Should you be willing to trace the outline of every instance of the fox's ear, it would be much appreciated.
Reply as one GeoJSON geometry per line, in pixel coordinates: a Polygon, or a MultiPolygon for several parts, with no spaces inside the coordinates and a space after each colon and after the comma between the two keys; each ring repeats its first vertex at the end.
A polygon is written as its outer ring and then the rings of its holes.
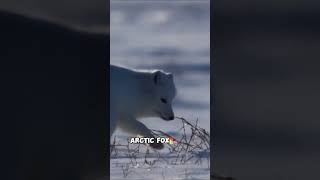
{"type": "Polygon", "coordinates": [[[155,84],[159,84],[161,80],[161,72],[160,71],[156,71],[152,74],[155,74],[153,76],[153,80],[155,84]]]}

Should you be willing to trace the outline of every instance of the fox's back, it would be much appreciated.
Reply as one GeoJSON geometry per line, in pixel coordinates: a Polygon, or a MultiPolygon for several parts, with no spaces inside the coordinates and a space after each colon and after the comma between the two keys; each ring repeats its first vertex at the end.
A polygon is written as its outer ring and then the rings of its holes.
{"type": "Polygon", "coordinates": [[[129,69],[117,66],[111,65],[110,66],[110,98],[114,105],[121,106],[129,106],[132,102],[137,97],[139,92],[137,92],[138,87],[138,80],[136,79],[135,72],[129,69]]]}

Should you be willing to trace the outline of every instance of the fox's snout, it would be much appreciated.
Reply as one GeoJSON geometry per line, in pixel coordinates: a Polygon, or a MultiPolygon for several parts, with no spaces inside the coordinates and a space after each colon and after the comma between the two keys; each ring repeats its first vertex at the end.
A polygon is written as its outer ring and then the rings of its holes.
{"type": "Polygon", "coordinates": [[[162,116],[160,117],[164,120],[169,121],[174,120],[174,117],[175,119],[173,112],[171,115],[167,116],[160,115],[162,116]]]}
{"type": "Polygon", "coordinates": [[[174,116],[171,116],[167,119],[170,120],[174,120],[174,116]]]}

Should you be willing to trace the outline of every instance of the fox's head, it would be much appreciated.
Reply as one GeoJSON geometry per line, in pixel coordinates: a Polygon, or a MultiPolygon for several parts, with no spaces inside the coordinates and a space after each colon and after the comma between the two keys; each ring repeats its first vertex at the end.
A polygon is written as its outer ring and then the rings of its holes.
{"type": "Polygon", "coordinates": [[[152,73],[152,82],[154,86],[154,90],[152,98],[152,109],[152,116],[159,117],[163,119],[164,120],[169,121],[174,119],[174,114],[172,106],[172,102],[176,95],[176,90],[174,82],[173,76],[171,73],[167,73],[162,71],[157,70],[153,72],[152,73]]]}

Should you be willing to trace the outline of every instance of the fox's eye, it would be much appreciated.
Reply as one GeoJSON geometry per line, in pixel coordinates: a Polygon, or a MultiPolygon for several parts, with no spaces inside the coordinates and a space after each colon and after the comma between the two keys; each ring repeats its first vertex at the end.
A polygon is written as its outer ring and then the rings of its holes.
{"type": "Polygon", "coordinates": [[[167,104],[167,100],[163,98],[160,99],[162,103],[167,104]]]}

